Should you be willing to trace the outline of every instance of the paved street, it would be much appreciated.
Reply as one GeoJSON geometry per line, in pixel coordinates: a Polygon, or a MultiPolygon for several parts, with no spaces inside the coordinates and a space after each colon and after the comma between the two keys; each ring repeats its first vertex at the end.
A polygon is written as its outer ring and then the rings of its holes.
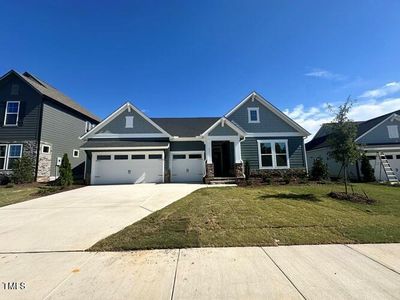
{"type": "Polygon", "coordinates": [[[212,248],[126,252],[116,253],[61,252],[0,254],[0,280],[1,284],[0,299],[267,299],[400,299],[400,244],[378,244],[376,245],[334,245],[222,248],[212,248]],[[8,282],[15,282],[26,285],[24,289],[4,290],[4,284],[8,282]]]}

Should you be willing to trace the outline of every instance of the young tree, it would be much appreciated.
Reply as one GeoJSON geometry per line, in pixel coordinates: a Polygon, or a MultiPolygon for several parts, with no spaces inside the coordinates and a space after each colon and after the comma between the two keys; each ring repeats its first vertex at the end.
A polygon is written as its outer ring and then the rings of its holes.
{"type": "Polygon", "coordinates": [[[361,158],[361,170],[363,177],[363,181],[366,182],[374,182],[375,180],[374,171],[369,161],[369,160],[365,154],[363,154],[361,158]]]}
{"type": "Polygon", "coordinates": [[[73,182],[73,176],[70,161],[69,163],[68,155],[65,153],[63,156],[61,164],[59,168],[59,173],[60,175],[58,179],[61,186],[68,186],[72,184],[73,182]]]}
{"type": "Polygon", "coordinates": [[[33,160],[30,156],[24,155],[19,159],[17,160],[12,164],[12,168],[13,172],[11,176],[11,180],[15,183],[30,183],[34,181],[34,162],[33,160]]]}
{"type": "Polygon", "coordinates": [[[323,161],[321,158],[316,158],[313,163],[313,165],[311,171],[311,178],[314,180],[323,180],[328,178],[328,171],[327,166],[323,161]]]}
{"type": "Polygon", "coordinates": [[[349,119],[348,114],[354,102],[349,97],[344,104],[340,105],[337,109],[330,107],[331,111],[335,112],[335,117],[331,123],[331,133],[328,139],[328,142],[332,150],[329,155],[336,161],[341,164],[344,174],[345,191],[348,195],[348,169],[349,165],[353,164],[360,158],[360,152],[355,141],[357,134],[357,126],[349,119]]]}

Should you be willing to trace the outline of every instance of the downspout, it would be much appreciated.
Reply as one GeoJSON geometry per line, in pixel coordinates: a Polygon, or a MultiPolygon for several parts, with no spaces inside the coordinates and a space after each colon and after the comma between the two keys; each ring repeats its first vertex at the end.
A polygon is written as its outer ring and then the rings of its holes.
{"type": "Polygon", "coordinates": [[[308,168],[308,164],[306,151],[305,142],[305,137],[303,137],[303,151],[305,164],[306,172],[307,176],[309,173],[308,168]]]}
{"type": "Polygon", "coordinates": [[[37,181],[38,173],[39,160],[40,152],[41,135],[42,127],[43,113],[44,101],[43,97],[42,97],[39,120],[38,132],[37,137],[37,153],[36,157],[35,176],[35,181],[37,181]]]}

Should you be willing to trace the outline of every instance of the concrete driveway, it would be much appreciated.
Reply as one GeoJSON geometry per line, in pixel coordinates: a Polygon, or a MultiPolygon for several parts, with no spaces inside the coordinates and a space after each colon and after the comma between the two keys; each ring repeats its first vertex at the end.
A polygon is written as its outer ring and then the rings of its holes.
{"type": "Polygon", "coordinates": [[[220,248],[181,249],[126,252],[107,252],[101,253],[83,252],[0,254],[0,299],[186,299],[374,299],[400,299],[400,244],[386,244],[384,245],[334,245],[220,248]],[[10,288],[10,283],[16,282],[15,289],[10,288]]]}
{"type": "Polygon", "coordinates": [[[199,184],[143,184],[133,185],[90,186],[40,198],[0,208],[0,253],[15,252],[66,251],[85,250],[98,241],[119,230],[168,205],[198,189],[207,186],[199,184]]]}

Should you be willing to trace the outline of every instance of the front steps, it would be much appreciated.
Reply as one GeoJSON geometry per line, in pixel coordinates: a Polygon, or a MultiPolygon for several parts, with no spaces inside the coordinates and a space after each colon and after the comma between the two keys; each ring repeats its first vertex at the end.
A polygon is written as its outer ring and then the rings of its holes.
{"type": "Polygon", "coordinates": [[[236,177],[215,177],[209,180],[209,184],[236,184],[236,177]]]}

